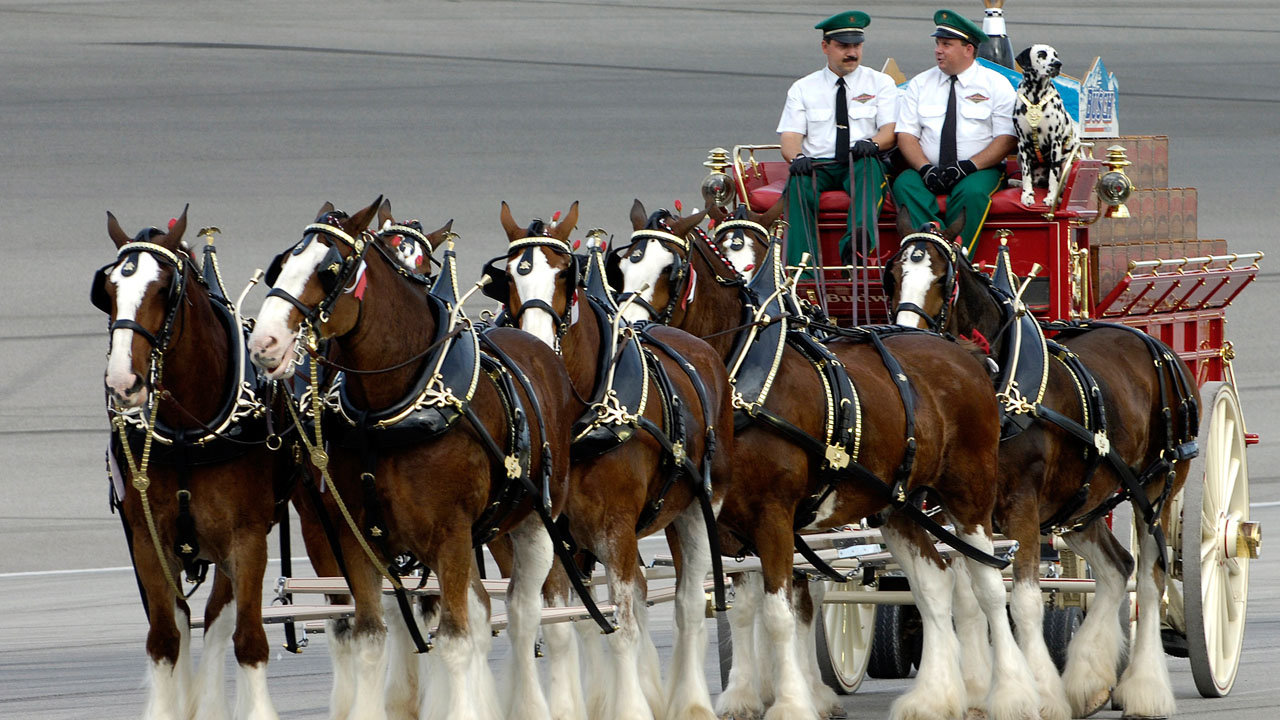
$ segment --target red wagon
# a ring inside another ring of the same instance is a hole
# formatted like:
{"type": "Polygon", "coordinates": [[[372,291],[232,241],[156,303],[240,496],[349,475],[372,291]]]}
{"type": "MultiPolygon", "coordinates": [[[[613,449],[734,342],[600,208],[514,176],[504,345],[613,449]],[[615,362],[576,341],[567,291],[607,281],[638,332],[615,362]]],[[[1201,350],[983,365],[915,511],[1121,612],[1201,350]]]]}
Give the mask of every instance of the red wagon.
{"type": "MultiPolygon", "coordinates": [[[[1135,326],[1169,345],[1187,362],[1201,386],[1202,416],[1199,454],[1184,492],[1175,498],[1175,527],[1167,529],[1174,584],[1163,609],[1169,649],[1185,647],[1199,692],[1209,698],[1229,693],[1238,667],[1245,623],[1249,561],[1258,555],[1260,524],[1250,521],[1246,448],[1258,439],[1245,431],[1232,364],[1233,348],[1225,333],[1225,309],[1257,275],[1262,252],[1230,252],[1225,240],[1199,238],[1195,189],[1168,187],[1168,138],[1159,135],[1105,138],[1076,158],[1056,208],[1044,206],[1044,189],[1037,189],[1035,206],[1023,206],[1017,186],[998,191],[993,198],[973,261],[993,266],[999,244],[1008,243],[1013,273],[1027,282],[1023,303],[1043,320],[1093,318],[1135,326]]],[[[895,209],[888,197],[878,226],[878,247],[851,266],[841,264],[837,245],[847,223],[849,196],[838,190],[823,193],[819,201],[817,274],[797,286],[800,298],[823,308],[838,324],[892,322],[880,278],[880,263],[899,249],[895,209]]],[[[856,688],[872,654],[869,640],[897,642],[865,603],[867,593],[830,592],[819,631],[824,675],[846,691],[856,688]]],[[[744,202],[761,214],[779,201],[789,172],[777,145],[738,145],[731,152],[716,147],[705,164],[712,169],[703,192],[719,193],[724,202],[744,202]]],[[[1065,590],[1050,593],[1045,625],[1062,624],[1062,648],[1087,604],[1087,594],[1065,590]]],[[[1086,577],[1084,563],[1063,549],[1057,566],[1064,577],[1086,577]]]]}

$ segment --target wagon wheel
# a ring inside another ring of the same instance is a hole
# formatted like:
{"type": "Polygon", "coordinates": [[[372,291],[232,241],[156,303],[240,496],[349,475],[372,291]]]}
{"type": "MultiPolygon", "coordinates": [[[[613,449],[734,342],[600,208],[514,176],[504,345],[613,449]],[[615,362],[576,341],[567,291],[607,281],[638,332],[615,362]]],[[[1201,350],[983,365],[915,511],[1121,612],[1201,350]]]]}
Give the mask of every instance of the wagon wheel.
{"type": "Polygon", "coordinates": [[[1051,657],[1060,673],[1065,668],[1069,644],[1083,622],[1084,613],[1081,608],[1073,606],[1066,607],[1050,607],[1045,609],[1043,629],[1044,638],[1051,657]]]}
{"type": "Polygon", "coordinates": [[[1243,421],[1235,388],[1224,382],[1206,383],[1201,392],[1201,425],[1198,437],[1199,455],[1193,462],[1183,494],[1181,533],[1173,536],[1175,557],[1181,560],[1188,646],[1194,680],[1202,697],[1227,696],[1237,675],[1245,627],[1250,557],[1256,556],[1261,527],[1249,521],[1248,475],[1243,421]]]}
{"type": "Polygon", "coordinates": [[[872,643],[867,672],[874,678],[889,679],[907,678],[910,674],[914,651],[911,640],[908,636],[909,614],[913,607],[887,604],[875,606],[874,638],[872,643]]]}
{"type": "MultiPolygon", "coordinates": [[[[818,666],[824,683],[841,695],[853,693],[858,689],[866,673],[870,658],[875,625],[876,606],[868,604],[842,603],[825,603],[817,614],[815,625],[818,666]]],[[[827,581],[826,590],[839,589],[843,584],[827,581]]]]}

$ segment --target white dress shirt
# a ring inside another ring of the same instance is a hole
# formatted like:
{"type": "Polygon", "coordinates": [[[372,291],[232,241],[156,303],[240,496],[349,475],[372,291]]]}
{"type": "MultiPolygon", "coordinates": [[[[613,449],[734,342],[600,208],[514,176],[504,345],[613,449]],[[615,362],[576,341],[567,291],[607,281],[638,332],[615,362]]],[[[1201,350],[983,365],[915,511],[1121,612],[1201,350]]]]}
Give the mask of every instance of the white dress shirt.
{"type": "MultiPolygon", "coordinates": [[[[803,134],[802,152],[807,156],[817,158],[831,158],[836,156],[835,104],[838,76],[827,67],[797,80],[789,89],[777,132],[791,132],[803,134]]],[[[896,121],[899,92],[892,79],[886,74],[860,65],[845,77],[851,143],[873,137],[879,128],[896,121]]]]}
{"type": "MultiPolygon", "coordinates": [[[[984,149],[999,135],[1016,136],[1012,116],[1016,94],[1008,79],[976,62],[958,76],[956,87],[957,110],[956,147],[958,160],[969,159],[984,149]]],[[[924,153],[930,163],[938,164],[940,137],[946,114],[950,89],[950,77],[936,66],[914,77],[903,92],[896,131],[913,135],[919,139],[924,153]]]]}

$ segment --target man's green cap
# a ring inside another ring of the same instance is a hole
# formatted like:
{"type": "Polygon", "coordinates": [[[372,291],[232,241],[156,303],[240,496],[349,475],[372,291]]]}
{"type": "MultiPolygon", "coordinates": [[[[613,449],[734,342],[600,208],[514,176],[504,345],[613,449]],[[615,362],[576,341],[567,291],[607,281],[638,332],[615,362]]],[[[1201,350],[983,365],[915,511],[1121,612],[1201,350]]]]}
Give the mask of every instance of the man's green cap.
{"type": "Polygon", "coordinates": [[[934,14],[934,21],[936,28],[932,36],[938,38],[948,38],[959,39],[972,45],[977,46],[990,39],[976,24],[953,10],[941,9],[934,14]]]}
{"type": "Polygon", "coordinates": [[[822,30],[824,40],[833,40],[848,44],[858,44],[864,41],[864,29],[870,24],[871,20],[868,14],[858,11],[847,11],[832,16],[814,26],[817,29],[822,30]]]}

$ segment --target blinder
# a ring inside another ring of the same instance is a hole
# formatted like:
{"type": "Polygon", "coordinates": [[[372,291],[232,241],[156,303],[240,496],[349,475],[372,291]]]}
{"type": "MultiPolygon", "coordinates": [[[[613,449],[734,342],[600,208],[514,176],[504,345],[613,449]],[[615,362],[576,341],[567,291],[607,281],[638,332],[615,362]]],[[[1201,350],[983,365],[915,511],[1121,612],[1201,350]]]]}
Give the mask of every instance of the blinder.
{"type": "Polygon", "coordinates": [[[130,330],[141,336],[151,345],[153,352],[163,352],[169,341],[177,314],[185,295],[186,283],[184,262],[178,254],[161,245],[151,242],[153,236],[165,234],[157,228],[151,227],[142,230],[129,242],[119,247],[116,261],[104,266],[96,271],[91,281],[90,300],[93,305],[110,316],[112,312],[112,303],[106,287],[113,270],[123,262],[121,274],[127,277],[135,273],[140,253],[148,253],[161,265],[168,265],[172,270],[169,287],[165,291],[165,319],[158,333],[153,333],[134,320],[127,318],[112,318],[108,331],[113,332],[117,329],[130,330]]]}
{"type": "Polygon", "coordinates": [[[269,267],[265,279],[274,288],[267,293],[267,297],[278,297],[293,305],[309,320],[327,322],[329,310],[364,263],[364,256],[373,240],[362,233],[360,238],[352,238],[337,223],[345,214],[336,212],[327,214],[318,221],[306,227],[301,241],[291,249],[278,254],[269,267]],[[291,294],[279,288],[274,287],[288,254],[301,255],[320,232],[348,245],[354,252],[344,258],[335,243],[327,246],[328,250],[314,271],[325,297],[312,309],[291,294]]]}
{"type": "Polygon", "coordinates": [[[892,271],[893,267],[901,264],[904,253],[910,252],[910,260],[917,261],[922,259],[925,252],[924,244],[932,244],[947,261],[942,290],[943,304],[938,316],[931,316],[923,309],[913,303],[905,302],[900,303],[892,310],[895,316],[901,311],[913,312],[923,318],[933,331],[942,331],[945,326],[947,314],[956,297],[958,289],[958,281],[956,264],[959,260],[954,245],[932,229],[911,234],[903,238],[898,251],[886,261],[882,271],[882,284],[886,297],[892,298],[896,292],[896,278],[892,271]]]}
{"type": "Polygon", "coordinates": [[[667,247],[674,258],[667,273],[669,300],[665,309],[661,312],[638,297],[634,302],[647,309],[657,322],[665,323],[669,321],[677,303],[686,293],[690,275],[690,264],[689,259],[690,245],[688,241],[664,230],[646,228],[632,232],[631,241],[628,245],[612,248],[605,257],[605,276],[610,287],[623,299],[631,293],[623,293],[624,281],[621,262],[625,259],[633,263],[641,262],[649,250],[649,242],[655,241],[667,247]]]}
{"type": "MultiPolygon", "coordinates": [[[[512,241],[506,254],[493,258],[483,266],[482,275],[490,280],[481,290],[484,295],[500,303],[509,310],[511,277],[507,268],[511,258],[517,251],[523,251],[516,271],[522,275],[531,272],[533,252],[538,248],[545,247],[570,259],[567,281],[567,294],[570,308],[581,282],[581,257],[573,253],[567,244],[555,238],[535,235],[512,241]]],[[[548,303],[535,299],[523,300],[521,309],[510,318],[512,324],[518,324],[520,315],[527,309],[538,308],[545,310],[556,318],[559,333],[568,329],[570,311],[568,307],[562,317],[548,303]]]]}

